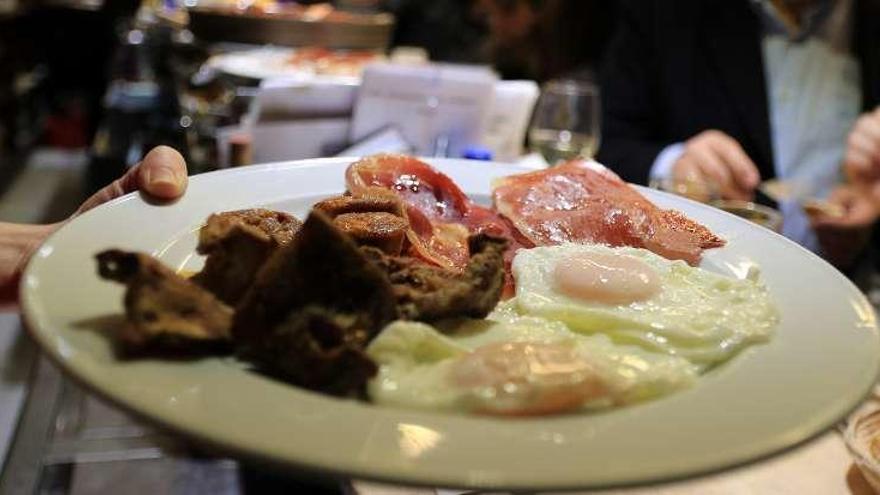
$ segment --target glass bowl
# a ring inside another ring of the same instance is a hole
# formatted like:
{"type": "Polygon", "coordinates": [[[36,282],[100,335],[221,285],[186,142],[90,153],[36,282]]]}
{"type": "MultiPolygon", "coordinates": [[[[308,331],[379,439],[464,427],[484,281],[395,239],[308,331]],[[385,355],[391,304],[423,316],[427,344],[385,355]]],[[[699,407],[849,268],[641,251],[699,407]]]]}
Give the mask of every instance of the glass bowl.
{"type": "Polygon", "coordinates": [[[856,464],[866,480],[876,492],[880,494],[880,405],[874,404],[867,407],[863,407],[859,409],[849,417],[846,427],[842,433],[847,447],[854,459],[856,464]]]}

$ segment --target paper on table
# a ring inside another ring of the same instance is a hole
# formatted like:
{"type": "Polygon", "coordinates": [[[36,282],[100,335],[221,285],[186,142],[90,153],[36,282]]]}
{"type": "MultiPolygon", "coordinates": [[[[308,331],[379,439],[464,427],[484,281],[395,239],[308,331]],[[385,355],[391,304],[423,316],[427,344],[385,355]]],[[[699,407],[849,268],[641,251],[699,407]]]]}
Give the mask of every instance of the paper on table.
{"type": "Polygon", "coordinates": [[[499,81],[495,86],[493,106],[490,108],[481,144],[493,151],[493,160],[506,162],[515,160],[522,152],[525,136],[534,107],[540,92],[538,85],[534,81],[499,81]]]}
{"type": "Polygon", "coordinates": [[[430,156],[439,154],[457,158],[466,146],[478,143],[481,139],[486,119],[494,97],[494,89],[497,78],[488,68],[472,66],[460,66],[436,64],[419,66],[388,64],[373,64],[366,68],[355,105],[349,141],[357,141],[387,126],[397,126],[406,141],[413,144],[416,154],[430,156]]]}

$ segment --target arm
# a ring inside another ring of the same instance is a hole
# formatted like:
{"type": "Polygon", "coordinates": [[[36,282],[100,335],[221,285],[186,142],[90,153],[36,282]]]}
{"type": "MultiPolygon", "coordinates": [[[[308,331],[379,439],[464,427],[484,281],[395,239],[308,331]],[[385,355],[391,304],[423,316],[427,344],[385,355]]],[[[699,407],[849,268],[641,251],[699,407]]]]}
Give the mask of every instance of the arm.
{"type": "Polygon", "coordinates": [[[652,47],[651,21],[655,7],[652,2],[638,2],[624,1],[620,4],[618,29],[608,48],[601,76],[602,96],[602,142],[597,158],[628,182],[646,184],[651,167],[661,150],[671,143],[660,140],[660,104],[656,86],[657,62],[652,47]]]}
{"type": "Polygon", "coordinates": [[[48,225],[24,225],[8,223],[0,223],[0,302],[5,303],[15,301],[17,297],[16,293],[20,276],[30,257],[44,240],[57,228],[58,224],[48,225]]]}
{"type": "MultiPolygon", "coordinates": [[[[664,109],[671,103],[657,85],[666,63],[656,49],[666,33],[658,33],[654,27],[670,20],[658,18],[659,9],[670,9],[668,0],[655,2],[626,0],[621,3],[619,27],[606,58],[607,62],[602,73],[603,117],[602,142],[598,159],[628,182],[646,184],[651,177],[674,177],[679,179],[704,181],[715,184],[724,198],[750,199],[760,179],[757,167],[733,138],[717,130],[707,129],[686,139],[672,139],[664,121],[664,109]]],[[[671,49],[675,56],[676,46],[671,49]]]]}

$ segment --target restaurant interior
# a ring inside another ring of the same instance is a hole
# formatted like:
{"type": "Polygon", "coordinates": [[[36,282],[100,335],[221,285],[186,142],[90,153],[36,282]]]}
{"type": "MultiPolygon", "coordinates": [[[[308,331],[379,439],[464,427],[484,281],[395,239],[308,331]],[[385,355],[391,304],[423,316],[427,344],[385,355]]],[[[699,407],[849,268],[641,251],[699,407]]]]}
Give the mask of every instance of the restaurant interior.
{"type": "Polygon", "coordinates": [[[880,0],[0,0],[0,494],[265,494],[438,495],[482,493],[721,494],[880,494],[880,342],[875,315],[880,299],[880,0]],[[235,276],[248,278],[239,290],[217,285],[235,276]]]}

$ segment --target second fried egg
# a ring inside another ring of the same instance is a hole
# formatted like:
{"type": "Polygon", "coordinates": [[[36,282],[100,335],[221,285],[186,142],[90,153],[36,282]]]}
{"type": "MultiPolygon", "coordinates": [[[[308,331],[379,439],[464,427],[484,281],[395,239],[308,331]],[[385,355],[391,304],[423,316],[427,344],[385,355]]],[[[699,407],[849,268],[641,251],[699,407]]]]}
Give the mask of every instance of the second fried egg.
{"type": "Polygon", "coordinates": [[[587,334],[605,334],[617,343],[636,344],[644,348],[683,357],[703,368],[727,359],[745,345],[768,340],[779,320],[777,310],[765,287],[756,280],[731,278],[690,266],[681,261],[671,261],[643,249],[567,243],[560,245],[520,250],[514,259],[513,270],[516,280],[516,309],[520,314],[540,317],[565,323],[572,331],[587,334]]]}

